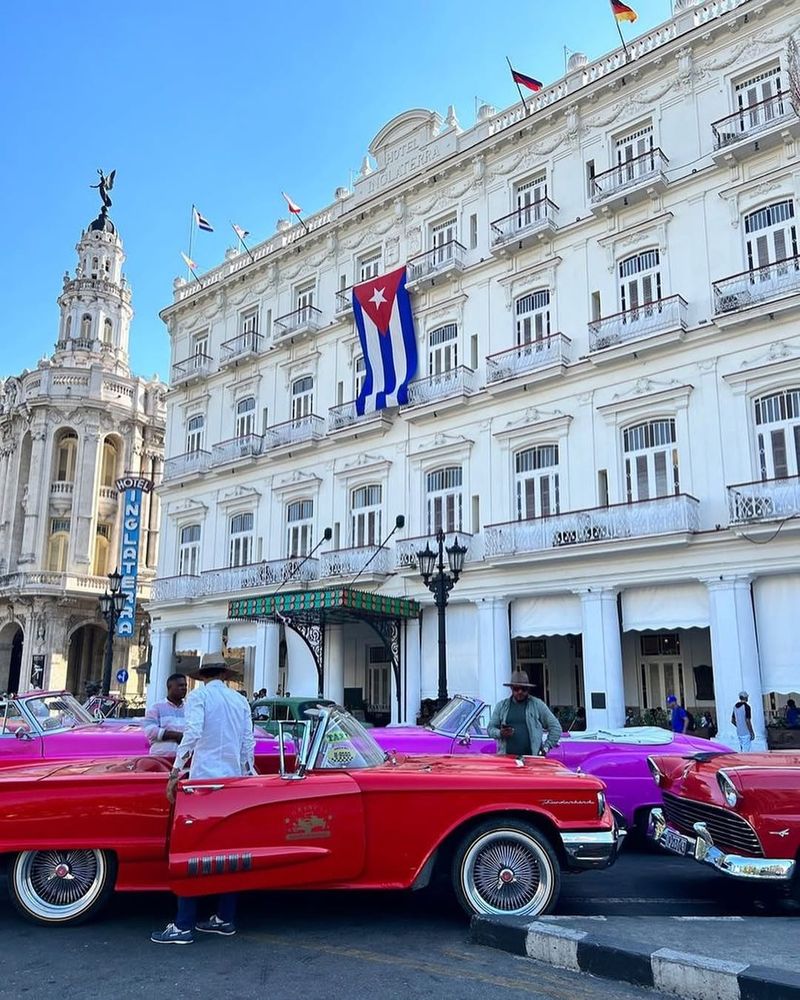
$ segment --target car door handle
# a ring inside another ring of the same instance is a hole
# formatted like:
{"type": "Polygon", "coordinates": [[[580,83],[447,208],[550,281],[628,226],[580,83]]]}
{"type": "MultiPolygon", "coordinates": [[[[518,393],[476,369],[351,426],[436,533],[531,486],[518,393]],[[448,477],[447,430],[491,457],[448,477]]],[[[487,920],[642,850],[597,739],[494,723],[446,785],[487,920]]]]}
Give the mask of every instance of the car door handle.
{"type": "Polygon", "coordinates": [[[222,790],[225,786],[222,784],[211,784],[209,785],[189,785],[183,786],[183,791],[188,794],[192,794],[206,792],[210,792],[222,790]]]}

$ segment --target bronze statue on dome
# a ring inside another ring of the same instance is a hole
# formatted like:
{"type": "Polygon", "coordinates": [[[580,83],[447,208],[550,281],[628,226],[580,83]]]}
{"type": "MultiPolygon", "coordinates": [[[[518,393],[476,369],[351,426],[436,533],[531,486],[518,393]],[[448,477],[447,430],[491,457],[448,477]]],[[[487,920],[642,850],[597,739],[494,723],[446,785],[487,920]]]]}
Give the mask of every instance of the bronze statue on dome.
{"type": "Polygon", "coordinates": [[[107,177],[102,170],[98,168],[97,172],[100,178],[99,183],[94,185],[90,185],[91,188],[99,190],[99,194],[102,202],[101,214],[105,214],[112,204],[112,201],[108,193],[113,187],[116,171],[113,169],[107,177]]]}

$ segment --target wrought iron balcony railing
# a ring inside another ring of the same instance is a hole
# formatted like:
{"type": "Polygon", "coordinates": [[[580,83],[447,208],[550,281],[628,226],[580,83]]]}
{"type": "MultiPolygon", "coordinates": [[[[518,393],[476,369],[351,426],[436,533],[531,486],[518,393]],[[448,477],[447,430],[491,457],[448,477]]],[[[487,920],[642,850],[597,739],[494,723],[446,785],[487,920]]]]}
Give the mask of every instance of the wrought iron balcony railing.
{"type": "Polygon", "coordinates": [[[220,360],[222,364],[227,364],[233,361],[261,353],[262,349],[263,337],[255,331],[248,331],[240,334],[236,337],[222,343],[220,349],[220,360]]]}
{"type": "Polygon", "coordinates": [[[267,428],[263,440],[263,449],[267,449],[319,439],[325,435],[325,423],[322,417],[312,414],[308,414],[267,428]]]}
{"type": "Polygon", "coordinates": [[[318,579],[318,560],[314,558],[304,561],[300,556],[256,563],[236,567],[225,567],[201,572],[200,593],[204,595],[214,595],[274,585],[289,581],[300,583],[318,579]]]}
{"type": "Polygon", "coordinates": [[[256,456],[262,452],[263,436],[251,433],[227,440],[213,445],[212,452],[211,465],[217,465],[252,457],[256,456]]]}
{"type": "Polygon", "coordinates": [[[715,150],[723,149],[738,142],[758,135],[778,124],[795,114],[789,94],[779,93],[764,100],[740,109],[724,118],[712,123],[715,150]]]}
{"type": "Polygon", "coordinates": [[[558,206],[548,198],[544,198],[521,207],[505,216],[490,222],[492,246],[503,245],[543,231],[553,231],[556,227],[558,206]]]}
{"type": "Polygon", "coordinates": [[[464,263],[465,248],[457,240],[451,240],[409,259],[407,263],[407,283],[410,284],[446,271],[463,269],[464,263]]]}
{"type": "Polygon", "coordinates": [[[800,477],[793,476],[784,478],[758,481],[728,486],[727,489],[730,523],[737,524],[792,517],[800,513],[800,477]]]}
{"type": "Polygon", "coordinates": [[[510,349],[486,357],[486,377],[489,384],[529,372],[553,364],[567,364],[570,359],[571,340],[560,332],[541,339],[522,344],[510,349]]]}
{"type": "Polygon", "coordinates": [[[458,366],[424,378],[418,379],[408,383],[408,405],[416,405],[426,403],[461,394],[471,394],[475,387],[475,374],[473,370],[464,366],[458,366]]]}
{"type": "Polygon", "coordinates": [[[194,450],[165,460],[163,477],[165,481],[193,473],[206,471],[210,465],[211,453],[204,450],[194,450]]]}
{"type": "Polygon", "coordinates": [[[590,194],[593,201],[599,202],[615,194],[658,179],[665,179],[665,173],[668,167],[669,160],[659,147],[627,160],[595,176],[590,183],[590,194]]]}
{"type": "Polygon", "coordinates": [[[319,577],[353,577],[363,569],[365,575],[388,575],[393,570],[393,560],[391,550],[375,545],[362,546],[332,550],[322,553],[319,560],[319,577]]]}
{"type": "Polygon", "coordinates": [[[337,316],[344,315],[352,309],[352,290],[354,286],[350,285],[335,292],[335,312],[337,316]]]}
{"type": "Polygon", "coordinates": [[[183,600],[200,595],[200,575],[180,575],[178,576],[157,578],[153,581],[152,598],[154,602],[177,600],[183,600]]]}
{"type": "MultiPolygon", "coordinates": [[[[402,539],[395,542],[395,565],[398,569],[409,568],[418,568],[417,552],[425,549],[426,545],[430,545],[431,549],[436,549],[438,545],[434,531],[430,534],[402,539]]],[[[468,550],[464,561],[470,561],[470,548],[473,542],[473,537],[470,533],[459,531],[445,532],[445,547],[452,546],[454,542],[467,547],[468,550]]],[[[471,558],[475,558],[474,551],[471,558]]]]}
{"type": "Polygon", "coordinates": [[[194,377],[204,377],[210,374],[213,360],[210,356],[204,353],[196,353],[187,358],[172,365],[171,373],[173,386],[194,377]]]}
{"type": "Polygon", "coordinates": [[[685,330],[687,325],[687,304],[681,295],[676,295],[643,304],[628,310],[590,322],[588,326],[589,332],[590,350],[596,351],[624,342],[637,339],[666,330],[675,329],[685,330]]]}
{"type": "Polygon", "coordinates": [[[322,311],[316,307],[307,305],[275,319],[273,326],[274,337],[279,340],[283,338],[305,332],[313,332],[320,329],[322,321],[322,311]]]}
{"type": "Polygon", "coordinates": [[[713,282],[715,309],[717,314],[731,313],[743,308],[787,294],[800,291],[800,256],[796,255],[713,282]]]}

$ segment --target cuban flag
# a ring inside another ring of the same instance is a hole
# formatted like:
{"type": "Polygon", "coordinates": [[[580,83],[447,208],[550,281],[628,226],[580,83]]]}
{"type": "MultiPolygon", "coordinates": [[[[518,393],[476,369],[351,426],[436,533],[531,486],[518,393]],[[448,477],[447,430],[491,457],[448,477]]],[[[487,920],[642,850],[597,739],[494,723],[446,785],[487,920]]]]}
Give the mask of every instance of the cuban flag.
{"type": "Polygon", "coordinates": [[[361,391],[356,401],[356,413],[360,415],[389,407],[401,406],[407,402],[407,387],[417,372],[417,345],[409,295],[406,289],[406,266],[353,287],[353,311],[365,362],[366,374],[361,391]]]}

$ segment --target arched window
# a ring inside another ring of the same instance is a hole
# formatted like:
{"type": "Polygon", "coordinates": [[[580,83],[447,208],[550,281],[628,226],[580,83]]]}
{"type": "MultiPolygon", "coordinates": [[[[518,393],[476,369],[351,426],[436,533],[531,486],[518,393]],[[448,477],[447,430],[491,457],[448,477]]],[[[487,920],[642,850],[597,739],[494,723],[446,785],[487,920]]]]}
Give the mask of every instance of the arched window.
{"type": "Polygon", "coordinates": [[[559,513],[560,508],[559,485],[559,452],[558,445],[552,444],[533,447],[517,453],[515,457],[515,476],[516,518],[520,520],[559,513]]]}
{"type": "Polygon", "coordinates": [[[70,518],[52,518],[50,528],[50,535],[48,541],[48,547],[47,568],[49,572],[65,572],[67,568],[67,563],[69,543],[70,518]]]}
{"type": "Polygon", "coordinates": [[[381,535],[382,507],[382,487],[378,485],[368,485],[353,489],[351,496],[351,530],[352,546],[376,545],[380,543],[381,535]]]}
{"type": "Polygon", "coordinates": [[[248,512],[235,515],[231,518],[230,527],[229,566],[234,567],[249,565],[252,561],[253,555],[253,536],[254,516],[252,512],[248,512]]]}
{"type": "Polygon", "coordinates": [[[201,527],[198,523],[182,527],[180,532],[179,541],[179,551],[178,574],[182,576],[191,575],[198,575],[200,571],[200,555],[201,527]]]}
{"type": "Polygon", "coordinates": [[[757,272],[753,279],[765,281],[785,272],[790,269],[798,270],[798,244],[794,205],[790,198],[762,208],[744,216],[745,246],[748,270],[757,272]],[[781,268],[770,267],[777,262],[785,262],[781,268]]]}
{"type": "Polygon", "coordinates": [[[532,344],[540,346],[548,341],[551,333],[550,300],[550,290],[540,290],[523,296],[517,299],[515,303],[516,333],[517,346],[532,344]]]}
{"type": "Polygon", "coordinates": [[[620,261],[618,266],[620,297],[620,311],[628,314],[624,319],[625,323],[653,314],[653,308],[641,308],[662,298],[662,285],[660,269],[660,250],[652,249],[637,254],[620,261]]]}
{"type": "Polygon", "coordinates": [[[77,452],[77,435],[72,431],[65,431],[60,435],[56,449],[55,480],[62,482],[74,482],[77,452]]]}
{"type": "Polygon", "coordinates": [[[99,268],[99,258],[95,256],[92,259],[92,275],[91,273],[92,278],[96,278],[99,268]]]}
{"type": "Polygon", "coordinates": [[[98,576],[105,576],[109,571],[109,555],[111,531],[111,524],[102,522],[97,524],[94,550],[93,565],[93,575],[98,576]]]}
{"type": "Polygon", "coordinates": [[[313,545],[313,500],[308,499],[291,502],[287,507],[287,557],[291,558],[307,556],[313,545]]]}
{"type": "Polygon", "coordinates": [[[112,345],[113,337],[113,325],[110,318],[105,318],[103,325],[103,334],[102,339],[104,344],[112,345]]]}
{"type": "Polygon", "coordinates": [[[202,450],[203,446],[204,432],[204,416],[201,414],[195,414],[187,420],[186,453],[194,453],[202,450]]]}
{"type": "Polygon", "coordinates": [[[72,323],[72,315],[67,315],[65,323],[65,334],[64,339],[68,339],[71,337],[72,323]]]}
{"type": "Polygon", "coordinates": [[[458,349],[458,331],[457,324],[450,323],[431,331],[429,337],[428,372],[429,376],[438,375],[452,370],[458,367],[459,362],[458,349]]]}
{"type": "Polygon", "coordinates": [[[297,420],[309,415],[313,414],[313,397],[314,381],[312,376],[306,376],[295,381],[292,386],[292,419],[297,420]]]}
{"type": "Polygon", "coordinates": [[[463,502],[462,497],[462,470],[460,466],[453,466],[439,469],[428,473],[426,479],[427,490],[426,499],[427,521],[427,533],[432,534],[441,529],[447,532],[461,531],[463,502]]]}
{"type": "Polygon", "coordinates": [[[113,440],[109,439],[105,439],[103,443],[101,466],[101,486],[111,488],[114,486],[117,476],[118,454],[117,446],[113,440]]]}
{"type": "Polygon", "coordinates": [[[674,417],[640,423],[623,431],[623,441],[627,502],[646,500],[680,493],[678,454],[674,417]]]}
{"type": "Polygon", "coordinates": [[[255,416],[256,402],[254,397],[247,397],[238,401],[236,405],[236,431],[235,436],[238,438],[249,436],[255,432],[255,416]]]}
{"type": "Polygon", "coordinates": [[[86,340],[92,340],[92,318],[90,314],[83,314],[81,321],[81,339],[86,340]]]}
{"type": "Polygon", "coordinates": [[[760,478],[766,480],[800,475],[800,388],[790,388],[755,400],[755,412],[760,478]]]}

